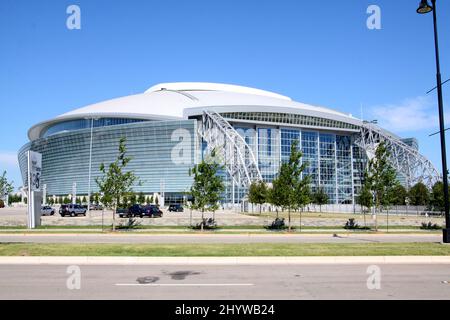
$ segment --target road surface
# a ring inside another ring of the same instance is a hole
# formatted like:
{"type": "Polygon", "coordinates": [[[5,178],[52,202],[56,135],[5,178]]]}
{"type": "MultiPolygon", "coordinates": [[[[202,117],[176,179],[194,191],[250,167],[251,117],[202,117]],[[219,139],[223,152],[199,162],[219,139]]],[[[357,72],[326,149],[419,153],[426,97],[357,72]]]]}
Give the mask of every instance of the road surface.
{"type": "Polygon", "coordinates": [[[370,290],[367,285],[368,275],[368,265],[360,264],[338,265],[319,265],[270,266],[194,266],[190,265],[182,266],[80,266],[80,290],[74,289],[77,280],[73,282],[74,273],[68,274],[68,266],[30,265],[8,265],[0,266],[0,299],[42,299],[46,300],[99,299],[137,300],[135,299],[202,300],[221,299],[230,300],[291,299],[299,300],[307,299],[450,299],[450,264],[398,265],[392,264],[380,265],[380,289],[370,290]]]}

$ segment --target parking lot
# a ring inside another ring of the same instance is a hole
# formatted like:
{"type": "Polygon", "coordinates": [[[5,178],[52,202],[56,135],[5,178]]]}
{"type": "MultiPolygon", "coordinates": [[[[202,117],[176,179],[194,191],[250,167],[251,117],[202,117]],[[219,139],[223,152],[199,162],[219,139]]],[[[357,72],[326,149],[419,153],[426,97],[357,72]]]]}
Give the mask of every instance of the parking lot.
{"type": "MultiPolygon", "coordinates": [[[[112,225],[112,211],[108,210],[98,211],[91,211],[86,217],[82,216],[76,217],[61,217],[58,212],[58,207],[55,207],[56,213],[54,216],[48,216],[42,217],[42,225],[47,226],[91,226],[112,225]]],[[[262,226],[270,224],[275,219],[275,213],[270,214],[264,213],[260,216],[256,213],[252,214],[244,214],[229,210],[218,210],[215,214],[216,221],[219,226],[262,226]]],[[[201,213],[187,209],[183,212],[169,212],[166,208],[162,208],[163,214],[162,218],[136,218],[137,222],[142,225],[169,226],[187,226],[201,222],[201,213]]],[[[343,226],[349,218],[355,218],[360,225],[363,225],[364,217],[360,214],[345,214],[313,213],[309,212],[302,215],[302,226],[315,227],[330,227],[343,226]]],[[[422,222],[429,223],[443,224],[443,218],[439,217],[432,217],[409,215],[410,216],[398,215],[390,215],[389,220],[389,225],[398,228],[402,226],[409,227],[414,226],[419,227],[422,222]]],[[[21,207],[17,208],[6,208],[0,209],[0,226],[25,226],[27,221],[26,216],[26,207],[21,207]]],[[[292,225],[297,228],[300,223],[299,213],[292,213],[292,225]]],[[[385,226],[387,218],[384,214],[378,217],[378,225],[381,227],[385,226]]],[[[121,219],[116,215],[116,224],[127,223],[128,219],[121,219]]],[[[366,215],[367,224],[372,226],[374,222],[370,215],[366,215]]],[[[214,217],[212,213],[205,213],[206,218],[214,217]]],[[[279,214],[287,220],[287,213],[279,214]]]]}

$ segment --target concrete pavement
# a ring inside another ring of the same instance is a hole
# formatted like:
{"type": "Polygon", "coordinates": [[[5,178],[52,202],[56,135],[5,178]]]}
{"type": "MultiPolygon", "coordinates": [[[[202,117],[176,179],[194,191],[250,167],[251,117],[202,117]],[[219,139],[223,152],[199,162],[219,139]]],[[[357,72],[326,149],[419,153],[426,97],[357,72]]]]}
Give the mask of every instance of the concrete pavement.
{"type": "Polygon", "coordinates": [[[356,264],[395,264],[399,265],[404,264],[435,264],[446,264],[450,266],[450,256],[339,256],[329,257],[325,256],[311,257],[125,257],[99,257],[95,256],[73,257],[49,257],[7,256],[5,257],[0,257],[0,265],[76,265],[97,266],[101,265],[116,266],[130,266],[149,265],[153,266],[202,265],[209,266],[213,265],[230,266],[255,265],[305,265],[318,264],[325,265],[356,264]]]}
{"type": "Polygon", "coordinates": [[[116,243],[140,243],[144,244],[159,243],[169,244],[186,243],[227,243],[231,244],[240,243],[402,243],[421,242],[436,243],[441,242],[442,238],[440,234],[340,234],[336,237],[331,234],[231,234],[154,234],[125,234],[122,233],[118,234],[0,234],[0,243],[103,243],[107,244],[116,243]]]}
{"type": "Polygon", "coordinates": [[[315,264],[307,265],[252,265],[230,266],[187,265],[139,266],[79,266],[80,290],[73,286],[74,268],[68,269],[68,265],[0,265],[0,299],[42,299],[46,300],[77,299],[104,299],[127,300],[147,299],[152,300],[162,299],[175,300],[204,300],[221,299],[225,300],[304,299],[339,299],[343,300],[368,299],[450,299],[450,267],[446,264],[409,265],[387,264],[378,265],[379,270],[380,290],[368,285],[371,280],[371,268],[366,264],[315,264]]]}

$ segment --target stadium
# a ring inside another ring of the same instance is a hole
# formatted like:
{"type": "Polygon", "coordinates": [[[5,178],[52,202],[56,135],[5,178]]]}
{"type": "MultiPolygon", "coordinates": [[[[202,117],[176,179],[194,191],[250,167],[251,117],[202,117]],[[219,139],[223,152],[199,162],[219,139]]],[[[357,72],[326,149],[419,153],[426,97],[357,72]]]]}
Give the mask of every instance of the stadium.
{"type": "Polygon", "coordinates": [[[377,125],[331,109],[296,102],[289,98],[272,92],[232,85],[208,83],[168,83],[154,86],[143,93],[89,105],[35,125],[28,132],[29,142],[17,153],[25,188],[27,184],[27,151],[32,150],[43,154],[42,182],[48,196],[66,196],[72,193],[75,185],[78,197],[99,191],[94,180],[100,175],[100,163],[108,164],[116,159],[120,137],[125,137],[127,142],[127,153],[132,159],[128,167],[142,182],[132,190],[147,195],[159,195],[165,204],[182,202],[192,183],[190,169],[212,150],[218,152],[224,168],[221,173],[227,185],[222,199],[224,205],[238,205],[245,202],[247,190],[252,181],[263,180],[269,183],[274,179],[282,162],[288,159],[292,142],[298,140],[303,153],[303,161],[309,162],[305,174],[311,176],[311,189],[323,188],[328,195],[330,204],[354,204],[361,186],[365,164],[373,155],[379,142],[385,142],[391,153],[390,161],[398,173],[399,180],[408,187],[419,181],[432,185],[441,176],[431,162],[419,153],[417,141],[413,139],[403,139],[377,125]]]}

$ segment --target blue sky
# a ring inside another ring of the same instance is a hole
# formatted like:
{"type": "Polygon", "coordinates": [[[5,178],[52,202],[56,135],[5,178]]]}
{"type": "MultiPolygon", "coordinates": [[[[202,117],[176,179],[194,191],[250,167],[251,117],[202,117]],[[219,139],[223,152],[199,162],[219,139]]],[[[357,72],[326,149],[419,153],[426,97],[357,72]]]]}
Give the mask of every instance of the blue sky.
{"type": "MultiPolygon", "coordinates": [[[[362,104],[365,119],[378,119],[381,125],[404,137],[414,136],[419,139],[421,151],[440,168],[439,136],[427,137],[438,129],[436,93],[425,95],[435,84],[435,64],[431,14],[420,16],[415,13],[419,0],[348,0],[344,1],[268,0],[168,0],[163,1],[145,0],[43,0],[39,1],[0,0],[0,104],[1,116],[0,171],[7,170],[16,187],[21,185],[20,173],[16,163],[16,152],[27,140],[27,130],[34,124],[79,107],[111,98],[142,92],[156,83],[184,81],[220,82],[249,86],[281,93],[301,102],[330,107],[360,117],[362,104]],[[67,30],[66,25],[66,8],[73,3],[81,7],[81,30],[67,30]],[[373,3],[381,8],[381,30],[368,30],[366,9],[373,3]]],[[[444,80],[450,78],[450,1],[438,1],[442,73],[444,80]]],[[[450,97],[450,84],[444,87],[444,99],[448,105],[450,97]]]]}

